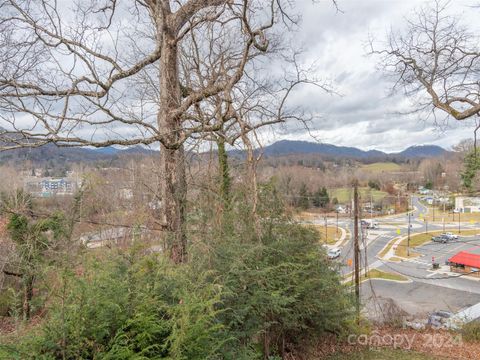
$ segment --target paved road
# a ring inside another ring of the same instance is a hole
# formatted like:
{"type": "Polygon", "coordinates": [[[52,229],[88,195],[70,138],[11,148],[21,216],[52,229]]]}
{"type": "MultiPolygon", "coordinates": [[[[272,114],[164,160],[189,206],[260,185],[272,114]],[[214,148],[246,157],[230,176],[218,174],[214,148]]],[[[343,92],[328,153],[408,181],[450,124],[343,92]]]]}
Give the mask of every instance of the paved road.
{"type": "MultiPolygon", "coordinates": [[[[367,263],[369,267],[378,267],[382,270],[404,274],[410,278],[411,282],[407,284],[387,282],[379,280],[367,282],[362,285],[363,298],[368,308],[373,294],[385,298],[393,299],[402,309],[412,314],[421,314],[437,310],[446,309],[457,311],[480,302],[480,280],[455,276],[441,272],[433,272],[431,268],[432,256],[436,257],[434,261],[444,264],[446,259],[459,251],[480,245],[480,237],[460,237],[458,241],[447,244],[429,243],[414,249],[423,256],[414,260],[397,263],[380,261],[376,256],[391,240],[399,236],[398,232],[405,236],[408,232],[409,214],[401,214],[375,219],[380,229],[368,231],[366,252],[363,245],[361,247],[361,263],[364,267],[366,254],[367,263]]],[[[425,232],[425,222],[420,218],[420,214],[427,214],[428,210],[415,196],[411,199],[414,210],[410,211],[411,235],[425,232]]],[[[353,269],[347,265],[347,260],[353,258],[353,242],[351,238],[342,248],[342,253],[339,259],[342,274],[350,273],[353,269]]],[[[339,221],[339,225],[347,229],[353,234],[353,223],[351,219],[344,219],[339,221]]],[[[438,231],[444,229],[443,224],[435,223],[428,223],[428,231],[438,231]]],[[[457,224],[445,224],[445,231],[457,230],[457,224]]],[[[463,229],[472,228],[472,224],[461,223],[463,229]]]]}
{"type": "MultiPolygon", "coordinates": [[[[399,236],[398,231],[402,235],[407,235],[408,231],[409,216],[405,212],[404,214],[394,215],[376,219],[375,220],[379,225],[379,230],[367,230],[367,250],[366,252],[367,264],[371,266],[377,259],[377,254],[393,239],[399,236]]],[[[418,197],[413,196],[411,200],[414,210],[410,211],[410,221],[411,227],[410,231],[411,235],[422,233],[426,230],[425,222],[419,218],[421,214],[426,214],[428,210],[419,200],[418,197]]],[[[352,270],[347,264],[347,260],[353,258],[353,239],[349,239],[349,241],[343,246],[341,255],[339,261],[342,265],[342,273],[347,273],[352,270]]],[[[340,226],[349,229],[350,233],[353,234],[353,222],[350,218],[339,221],[340,226]]],[[[443,230],[443,224],[434,223],[427,223],[428,231],[438,231],[443,230]]],[[[445,229],[447,231],[456,230],[457,224],[446,224],[445,229]]],[[[463,229],[472,228],[472,224],[468,223],[461,223],[463,229]]],[[[365,251],[362,251],[362,264],[365,264],[365,251]]]]}
{"type": "Polygon", "coordinates": [[[392,313],[388,311],[392,302],[408,315],[420,318],[425,318],[430,312],[441,310],[447,310],[455,313],[476,304],[480,302],[480,294],[467,291],[460,291],[456,289],[447,288],[434,284],[427,284],[419,282],[401,283],[395,283],[379,280],[372,280],[363,283],[361,288],[362,302],[369,318],[378,321],[386,321],[391,320],[392,313]]]}

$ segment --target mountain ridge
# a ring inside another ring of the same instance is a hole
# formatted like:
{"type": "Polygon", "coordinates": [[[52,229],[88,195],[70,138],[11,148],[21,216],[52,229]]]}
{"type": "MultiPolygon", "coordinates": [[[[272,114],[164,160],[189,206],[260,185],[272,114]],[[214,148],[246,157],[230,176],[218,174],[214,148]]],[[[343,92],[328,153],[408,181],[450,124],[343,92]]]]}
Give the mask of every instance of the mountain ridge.
{"type": "MultiPolygon", "coordinates": [[[[388,153],[377,150],[363,150],[355,147],[341,146],[325,143],[317,143],[305,141],[289,140],[281,140],[262,148],[263,155],[266,157],[275,157],[306,154],[314,154],[325,157],[332,158],[348,158],[360,160],[386,160],[394,158],[401,159],[416,159],[420,158],[437,157],[451,153],[438,145],[414,145],[407,148],[400,152],[388,153]]],[[[115,160],[122,156],[130,156],[134,155],[147,156],[156,154],[158,151],[145,148],[141,146],[137,146],[123,149],[112,146],[105,148],[66,148],[58,147],[53,144],[49,144],[33,149],[19,149],[10,151],[0,152],[0,160],[17,159],[26,159],[34,161],[54,161],[59,160],[63,162],[69,161],[76,162],[91,162],[105,160],[115,160]]],[[[230,150],[229,154],[234,157],[244,157],[244,151],[240,150],[230,150]]]]}
{"type": "MultiPolygon", "coordinates": [[[[399,152],[395,152],[389,153],[378,150],[364,150],[354,147],[341,146],[325,143],[315,143],[306,141],[288,140],[281,140],[267,146],[262,149],[262,153],[267,157],[284,156],[299,154],[315,154],[332,157],[362,159],[385,158],[414,158],[437,157],[451,153],[440,146],[434,145],[413,145],[399,152]]],[[[243,152],[235,149],[233,153],[238,156],[243,152]]]]}

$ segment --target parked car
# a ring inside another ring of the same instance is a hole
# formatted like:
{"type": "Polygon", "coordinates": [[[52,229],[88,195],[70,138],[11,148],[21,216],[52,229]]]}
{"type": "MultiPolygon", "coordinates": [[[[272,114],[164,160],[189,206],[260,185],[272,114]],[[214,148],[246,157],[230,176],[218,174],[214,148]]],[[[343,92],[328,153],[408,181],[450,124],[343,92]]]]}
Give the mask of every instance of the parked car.
{"type": "Polygon", "coordinates": [[[361,225],[366,227],[368,229],[378,229],[378,223],[374,221],[370,220],[361,220],[361,225]]]}
{"type": "Polygon", "coordinates": [[[450,240],[448,238],[441,235],[437,236],[432,236],[431,240],[434,242],[445,243],[446,243],[450,240]]]}
{"type": "Polygon", "coordinates": [[[327,253],[327,257],[330,259],[334,259],[338,258],[341,254],[341,250],[338,248],[331,248],[327,253]]]}
{"type": "Polygon", "coordinates": [[[451,239],[457,240],[458,239],[458,235],[454,234],[450,232],[445,232],[447,233],[442,234],[451,239]]]}

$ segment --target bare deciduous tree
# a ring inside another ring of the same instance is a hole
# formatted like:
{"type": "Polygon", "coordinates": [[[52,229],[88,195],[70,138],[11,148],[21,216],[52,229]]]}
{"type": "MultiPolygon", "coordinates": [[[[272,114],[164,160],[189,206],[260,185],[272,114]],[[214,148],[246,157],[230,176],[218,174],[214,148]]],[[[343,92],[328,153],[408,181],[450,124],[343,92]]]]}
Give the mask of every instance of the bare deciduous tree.
{"type": "Polygon", "coordinates": [[[407,95],[419,97],[419,110],[429,110],[440,109],[457,120],[464,120],[480,114],[480,51],[478,34],[473,34],[461,24],[460,19],[448,13],[448,2],[438,0],[427,6],[416,11],[412,19],[407,20],[406,29],[403,33],[391,33],[387,43],[381,50],[375,48],[373,43],[371,52],[380,56],[382,65],[387,74],[391,75],[395,82],[395,87],[401,87],[407,95]]]}
{"type": "Polygon", "coordinates": [[[283,0],[244,0],[235,2],[228,0],[133,0],[122,2],[115,0],[80,0],[73,2],[50,0],[0,0],[0,113],[2,124],[3,150],[23,147],[37,147],[50,143],[68,147],[81,146],[103,147],[113,145],[160,144],[160,160],[162,212],[159,221],[169,235],[169,254],[175,262],[185,261],[186,241],[184,227],[186,195],[184,143],[191,138],[222,130],[225,121],[216,113],[225,106],[212,107],[212,100],[227,94],[240,82],[250,61],[261,54],[268,52],[274,25],[293,20],[285,13],[283,0]],[[200,116],[207,108],[213,116],[200,116]]]}

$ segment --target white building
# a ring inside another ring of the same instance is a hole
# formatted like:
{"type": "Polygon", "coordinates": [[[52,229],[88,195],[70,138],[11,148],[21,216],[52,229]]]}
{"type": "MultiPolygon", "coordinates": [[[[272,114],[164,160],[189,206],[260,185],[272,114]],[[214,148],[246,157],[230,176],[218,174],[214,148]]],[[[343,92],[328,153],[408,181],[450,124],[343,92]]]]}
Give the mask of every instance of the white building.
{"type": "Polygon", "coordinates": [[[465,213],[467,213],[480,212],[480,197],[469,197],[459,196],[455,198],[455,209],[460,212],[465,213]]]}

